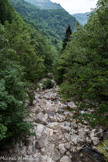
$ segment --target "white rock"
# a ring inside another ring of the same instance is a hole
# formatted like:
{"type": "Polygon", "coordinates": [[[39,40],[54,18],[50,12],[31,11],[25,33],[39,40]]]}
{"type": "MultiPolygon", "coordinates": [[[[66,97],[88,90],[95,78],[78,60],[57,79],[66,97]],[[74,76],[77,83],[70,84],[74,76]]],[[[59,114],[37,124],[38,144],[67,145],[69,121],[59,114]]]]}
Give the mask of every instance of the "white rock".
{"type": "Polygon", "coordinates": [[[70,143],[65,143],[65,147],[66,149],[70,149],[71,145],[70,143]]]}
{"type": "Polygon", "coordinates": [[[58,114],[56,116],[58,122],[63,122],[65,120],[65,116],[58,114]]]}
{"type": "Polygon", "coordinates": [[[44,98],[49,99],[56,99],[57,94],[52,92],[49,92],[45,94],[44,97],[44,98]]]}
{"type": "Polygon", "coordinates": [[[71,126],[70,122],[65,122],[64,125],[65,126],[71,127],[71,126]]]}
{"type": "Polygon", "coordinates": [[[83,128],[80,128],[78,131],[80,136],[84,136],[86,133],[83,128]]]}
{"type": "Polygon", "coordinates": [[[79,141],[79,136],[77,135],[73,135],[71,136],[71,140],[76,146],[79,141]]]}
{"type": "Polygon", "coordinates": [[[64,133],[64,137],[69,141],[70,141],[70,135],[68,133],[64,133]]]}
{"type": "Polygon", "coordinates": [[[24,146],[23,145],[22,151],[21,151],[23,155],[25,155],[27,150],[28,149],[24,146]]]}
{"type": "Polygon", "coordinates": [[[86,137],[86,141],[87,143],[91,143],[91,139],[88,137],[86,137]]]}
{"type": "Polygon", "coordinates": [[[71,162],[71,159],[67,156],[63,156],[60,161],[61,162],[71,162]]]}
{"type": "Polygon", "coordinates": [[[94,132],[91,132],[90,134],[90,138],[93,140],[95,135],[94,132]]]}
{"type": "Polygon", "coordinates": [[[65,154],[66,150],[64,146],[64,144],[59,144],[59,149],[61,153],[61,154],[65,154]]]}
{"type": "Polygon", "coordinates": [[[52,130],[54,129],[46,128],[46,134],[50,136],[52,136],[54,131],[52,130]]]}
{"type": "Polygon", "coordinates": [[[93,142],[94,145],[98,145],[100,141],[99,141],[98,137],[94,137],[93,142]]]}
{"type": "Polygon", "coordinates": [[[58,122],[52,122],[54,123],[50,123],[49,122],[48,127],[54,130],[61,128],[60,127],[58,122]]]}
{"type": "Polygon", "coordinates": [[[75,122],[72,122],[71,125],[71,127],[76,129],[78,126],[75,122]]]}
{"type": "Polygon", "coordinates": [[[46,148],[44,147],[42,147],[41,150],[42,155],[45,155],[46,153],[46,148]]]}
{"type": "Polygon", "coordinates": [[[36,129],[36,133],[37,137],[40,137],[43,132],[44,132],[45,126],[41,124],[38,124],[36,129]]]}
{"type": "Polygon", "coordinates": [[[37,121],[39,120],[40,124],[42,121],[42,123],[46,123],[48,118],[48,115],[46,113],[44,116],[44,114],[40,112],[37,116],[36,122],[37,121]]]}
{"type": "Polygon", "coordinates": [[[74,102],[68,102],[68,106],[71,108],[77,108],[77,107],[74,102]]]}
{"type": "Polygon", "coordinates": [[[70,132],[71,130],[71,128],[67,126],[64,126],[63,124],[62,129],[64,132],[70,132]]]}
{"type": "Polygon", "coordinates": [[[42,147],[46,147],[47,145],[47,134],[43,134],[37,141],[36,144],[36,148],[41,149],[42,147]]]}
{"type": "Polygon", "coordinates": [[[29,146],[28,149],[27,153],[30,155],[32,154],[32,146],[29,146]]]}

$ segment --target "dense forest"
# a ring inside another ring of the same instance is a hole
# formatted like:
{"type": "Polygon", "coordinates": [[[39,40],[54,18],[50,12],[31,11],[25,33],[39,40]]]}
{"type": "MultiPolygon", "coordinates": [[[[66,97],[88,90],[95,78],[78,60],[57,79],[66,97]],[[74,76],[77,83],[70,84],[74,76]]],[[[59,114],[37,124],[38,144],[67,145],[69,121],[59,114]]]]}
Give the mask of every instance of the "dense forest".
{"type": "Polygon", "coordinates": [[[65,100],[74,101],[78,107],[77,112],[74,118],[77,118],[80,122],[85,119],[93,126],[100,126],[106,128],[108,127],[108,0],[99,0],[97,4],[97,8],[92,11],[89,17],[87,24],[83,26],[78,23],[77,20],[67,13],[64,9],[48,10],[42,10],[22,0],[0,0],[0,141],[5,143],[11,140],[16,139],[22,136],[30,136],[30,128],[33,128],[32,123],[25,120],[29,117],[29,111],[27,108],[27,100],[31,105],[34,98],[33,93],[37,86],[39,80],[45,77],[47,73],[52,72],[58,85],[59,83],[61,97],[65,100]],[[83,115],[79,113],[82,109],[84,111],[83,115]],[[91,110],[88,115],[87,110],[91,110]],[[62,47],[60,46],[62,41],[62,47]]]}
{"type": "Polygon", "coordinates": [[[62,9],[61,5],[56,3],[51,2],[53,1],[48,0],[44,1],[46,0],[24,0],[26,1],[32,4],[33,4],[38,7],[42,9],[50,10],[51,9],[62,9]]]}

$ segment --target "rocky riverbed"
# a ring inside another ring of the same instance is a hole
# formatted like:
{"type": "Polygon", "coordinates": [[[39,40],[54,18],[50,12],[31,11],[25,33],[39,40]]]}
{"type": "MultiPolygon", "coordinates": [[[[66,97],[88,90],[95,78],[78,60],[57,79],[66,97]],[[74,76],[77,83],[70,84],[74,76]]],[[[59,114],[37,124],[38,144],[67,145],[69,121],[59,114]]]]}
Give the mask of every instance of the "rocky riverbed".
{"type": "Polygon", "coordinates": [[[12,148],[7,151],[2,153],[1,156],[1,160],[0,162],[4,161],[3,158],[6,160],[5,158],[8,157],[7,161],[26,162],[87,162],[93,162],[97,161],[100,162],[104,162],[104,161],[103,157],[98,158],[100,157],[92,156],[89,151],[88,153],[84,151],[83,151],[85,147],[93,146],[94,150],[97,143],[98,145],[103,134],[102,129],[97,130],[92,128],[85,121],[81,124],[76,121],[73,117],[73,112],[69,112],[67,108],[67,107],[76,108],[77,108],[75,104],[73,102],[63,103],[59,95],[59,90],[57,86],[54,87],[54,88],[41,91],[36,91],[35,94],[34,106],[30,107],[31,113],[31,117],[29,120],[33,121],[34,129],[35,134],[36,132],[37,139],[33,136],[16,144],[12,150],[12,148]]]}

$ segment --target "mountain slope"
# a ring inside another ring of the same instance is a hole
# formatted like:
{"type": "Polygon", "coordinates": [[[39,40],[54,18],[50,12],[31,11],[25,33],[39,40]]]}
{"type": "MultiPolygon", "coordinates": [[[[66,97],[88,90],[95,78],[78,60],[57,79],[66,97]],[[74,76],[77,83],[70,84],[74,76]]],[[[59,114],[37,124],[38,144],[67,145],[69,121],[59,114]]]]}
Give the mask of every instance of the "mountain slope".
{"type": "Polygon", "coordinates": [[[87,23],[89,16],[90,13],[88,12],[84,13],[80,13],[74,14],[72,16],[76,18],[79,22],[79,23],[83,25],[87,23]]]}
{"type": "Polygon", "coordinates": [[[63,9],[49,10],[42,10],[31,4],[26,2],[23,0],[10,0],[11,3],[16,11],[20,13],[26,20],[27,21],[32,23],[34,27],[38,28],[46,35],[48,39],[55,41],[55,39],[60,40],[62,40],[64,36],[66,29],[69,23],[73,31],[75,29],[76,19],[73,17],[67,12],[63,9]]]}
{"type": "Polygon", "coordinates": [[[45,10],[52,9],[62,9],[61,5],[56,3],[54,3],[49,0],[24,0],[42,9],[47,9],[45,10]]]}

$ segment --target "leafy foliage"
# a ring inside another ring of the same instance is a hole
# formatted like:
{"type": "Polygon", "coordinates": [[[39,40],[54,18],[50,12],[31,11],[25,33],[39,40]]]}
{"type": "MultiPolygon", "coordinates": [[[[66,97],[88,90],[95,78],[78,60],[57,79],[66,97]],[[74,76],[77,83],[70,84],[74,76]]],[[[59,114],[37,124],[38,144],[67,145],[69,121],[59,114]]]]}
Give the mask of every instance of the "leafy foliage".
{"type": "Polygon", "coordinates": [[[41,1],[37,0],[25,0],[28,2],[35,5],[36,6],[42,9],[47,9],[45,10],[52,9],[61,9],[62,8],[60,4],[54,3],[52,1],[48,0],[39,0],[41,1]]]}
{"type": "Polygon", "coordinates": [[[2,47],[0,47],[0,141],[3,140],[3,141],[9,139],[18,138],[18,137],[23,135],[24,136],[30,135],[30,133],[29,129],[33,127],[32,126],[29,122],[25,121],[28,115],[28,111],[25,105],[26,101],[26,97],[25,84],[22,80],[23,74],[23,70],[21,66],[17,65],[18,64],[14,61],[9,60],[9,56],[13,55],[14,51],[10,48],[9,47],[7,43],[8,42],[6,38],[2,35],[1,34],[2,32],[3,34],[4,30],[3,26],[0,25],[0,35],[1,35],[0,40],[2,47]]]}
{"type": "Polygon", "coordinates": [[[63,44],[63,50],[64,50],[66,46],[69,41],[70,37],[72,33],[72,31],[70,25],[68,25],[68,28],[66,30],[65,39],[64,37],[63,44]]]}
{"type": "Polygon", "coordinates": [[[108,3],[106,0],[102,0],[98,2],[98,5],[96,9],[91,15],[87,24],[83,27],[81,25],[77,26],[77,32],[73,33],[71,39],[71,40],[67,45],[63,53],[60,57],[58,61],[58,65],[57,69],[58,73],[59,71],[58,76],[62,78],[63,76],[63,82],[61,86],[61,92],[62,96],[66,99],[71,99],[77,102],[78,106],[79,107],[83,109],[92,108],[94,111],[87,118],[92,124],[95,123],[95,125],[99,125],[107,126],[108,124],[108,90],[107,92],[108,86],[108,32],[108,19],[107,12],[108,14],[108,9],[107,7],[108,3]],[[99,117],[102,116],[102,118],[99,117]],[[62,69],[62,74],[61,72],[62,69]]]}
{"type": "Polygon", "coordinates": [[[48,87],[48,89],[53,88],[54,84],[52,80],[51,79],[48,79],[44,80],[42,84],[43,84],[43,89],[47,89],[48,87]]]}
{"type": "Polygon", "coordinates": [[[0,0],[0,19],[2,24],[5,24],[3,23],[7,20],[11,23],[13,18],[14,12],[13,8],[12,7],[9,3],[8,0],[0,0]]]}

